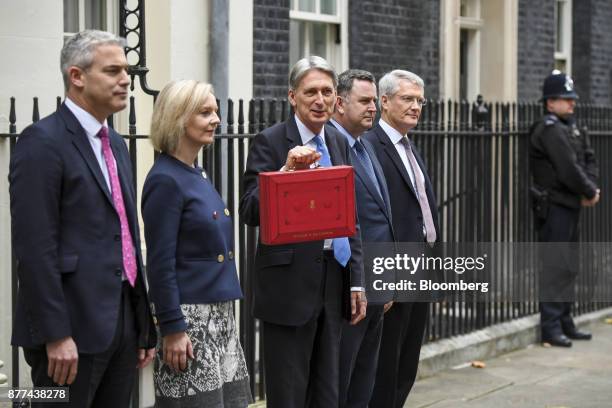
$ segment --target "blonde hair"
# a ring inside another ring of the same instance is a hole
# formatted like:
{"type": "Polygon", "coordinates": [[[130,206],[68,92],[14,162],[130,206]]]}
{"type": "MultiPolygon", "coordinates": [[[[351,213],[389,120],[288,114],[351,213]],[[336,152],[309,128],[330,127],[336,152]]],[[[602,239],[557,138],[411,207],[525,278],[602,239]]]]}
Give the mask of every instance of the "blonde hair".
{"type": "Polygon", "coordinates": [[[155,103],[151,123],[150,140],[155,150],[167,153],[174,153],[177,147],[179,138],[185,134],[185,127],[187,122],[201,107],[205,102],[209,95],[213,93],[212,85],[202,82],[194,80],[181,80],[168,83],[159,94],[155,103]]]}

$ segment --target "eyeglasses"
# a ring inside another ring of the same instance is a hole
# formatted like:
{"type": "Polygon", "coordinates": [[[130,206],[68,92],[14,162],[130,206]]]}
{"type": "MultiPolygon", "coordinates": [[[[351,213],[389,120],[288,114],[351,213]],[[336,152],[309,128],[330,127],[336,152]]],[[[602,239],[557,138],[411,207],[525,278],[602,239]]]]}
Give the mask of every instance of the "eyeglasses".
{"type": "Polygon", "coordinates": [[[411,106],[415,104],[419,106],[420,107],[427,105],[427,99],[423,98],[419,98],[412,96],[403,96],[399,98],[404,102],[411,106]]]}

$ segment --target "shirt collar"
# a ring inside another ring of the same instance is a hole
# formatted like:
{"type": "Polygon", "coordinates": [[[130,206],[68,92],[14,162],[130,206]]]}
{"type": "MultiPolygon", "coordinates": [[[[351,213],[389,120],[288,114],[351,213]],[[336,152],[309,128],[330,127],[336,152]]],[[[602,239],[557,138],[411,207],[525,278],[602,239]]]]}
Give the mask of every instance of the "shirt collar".
{"type": "Polygon", "coordinates": [[[386,122],[381,118],[379,121],[379,123],[382,128],[389,137],[393,144],[397,144],[403,139],[401,138],[407,137],[407,135],[403,135],[398,131],[386,122]]]}
{"type": "MultiPolygon", "coordinates": [[[[294,116],[302,142],[302,145],[305,145],[312,141],[317,135],[312,132],[298,117],[295,113],[294,116]]],[[[324,125],[319,134],[322,139],[325,145],[325,138],[324,125]]]]}
{"type": "Polygon", "coordinates": [[[336,128],[340,133],[344,135],[348,142],[351,148],[353,147],[357,139],[350,135],[348,131],[340,124],[332,118],[330,121],[336,128]]]}
{"type": "Polygon", "coordinates": [[[85,131],[88,136],[97,136],[98,133],[103,126],[107,126],[107,122],[106,120],[101,124],[95,117],[85,110],[79,106],[68,97],[65,97],[65,103],[66,107],[73,113],[78,121],[85,131]]]}

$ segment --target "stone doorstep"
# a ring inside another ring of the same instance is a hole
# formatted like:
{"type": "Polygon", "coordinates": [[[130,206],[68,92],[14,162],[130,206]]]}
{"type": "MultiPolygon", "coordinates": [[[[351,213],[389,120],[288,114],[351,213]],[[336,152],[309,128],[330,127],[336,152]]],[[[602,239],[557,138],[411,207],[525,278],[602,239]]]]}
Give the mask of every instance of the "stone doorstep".
{"type": "MultiPolygon", "coordinates": [[[[540,341],[539,328],[539,313],[525,317],[485,328],[468,334],[440,340],[423,346],[420,356],[419,368],[416,380],[432,376],[441,371],[477,360],[484,360],[526,347],[540,341]]],[[[612,314],[612,307],[578,316],[574,319],[577,326],[582,327],[587,326],[592,322],[603,318],[612,314]]]]}

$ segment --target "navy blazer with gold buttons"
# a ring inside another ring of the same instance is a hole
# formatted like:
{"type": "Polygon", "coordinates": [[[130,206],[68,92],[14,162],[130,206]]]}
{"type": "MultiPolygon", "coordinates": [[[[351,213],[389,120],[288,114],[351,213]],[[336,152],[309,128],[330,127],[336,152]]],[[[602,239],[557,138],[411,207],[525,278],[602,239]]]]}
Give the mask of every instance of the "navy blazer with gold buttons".
{"type": "Polygon", "coordinates": [[[142,211],[147,249],[147,272],[150,294],[162,335],[184,331],[187,327],[180,304],[203,304],[233,300],[242,297],[234,259],[233,226],[230,213],[222,199],[201,168],[189,166],[167,154],[160,154],[145,180],[142,199],[142,211]]]}

